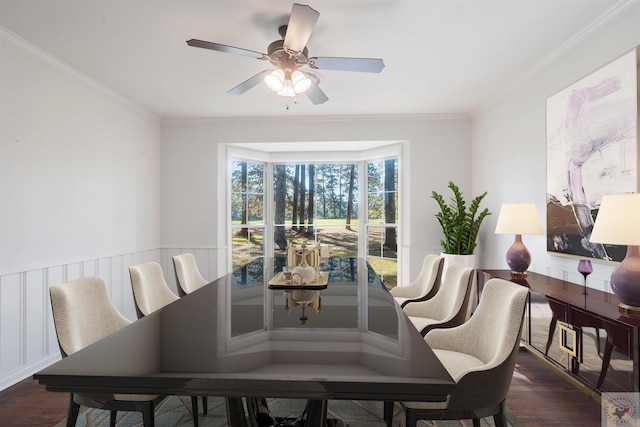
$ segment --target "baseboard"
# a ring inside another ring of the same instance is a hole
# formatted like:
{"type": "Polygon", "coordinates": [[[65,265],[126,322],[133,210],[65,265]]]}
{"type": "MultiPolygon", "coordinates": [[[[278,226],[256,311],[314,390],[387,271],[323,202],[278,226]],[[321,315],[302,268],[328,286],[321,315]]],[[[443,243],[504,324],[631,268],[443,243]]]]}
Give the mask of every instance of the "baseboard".
{"type": "Polygon", "coordinates": [[[10,375],[4,376],[0,382],[0,391],[4,390],[10,387],[31,376],[35,373],[47,367],[61,359],[60,353],[57,353],[40,360],[36,363],[26,366],[10,375]]]}

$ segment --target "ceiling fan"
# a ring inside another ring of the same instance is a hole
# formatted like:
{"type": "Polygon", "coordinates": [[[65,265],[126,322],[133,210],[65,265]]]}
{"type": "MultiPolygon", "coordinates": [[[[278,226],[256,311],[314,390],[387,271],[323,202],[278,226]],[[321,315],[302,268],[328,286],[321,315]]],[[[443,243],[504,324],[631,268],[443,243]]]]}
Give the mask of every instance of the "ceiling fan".
{"type": "Polygon", "coordinates": [[[310,6],[294,3],[291,12],[288,23],[279,28],[279,33],[282,38],[271,43],[268,47],[266,54],[241,48],[195,39],[188,40],[187,45],[196,47],[245,56],[256,59],[268,61],[277,68],[262,71],[231,89],[227,93],[235,95],[239,95],[258,85],[262,80],[272,90],[281,96],[294,97],[300,93],[304,93],[314,105],[321,104],[327,101],[328,97],[318,86],[319,76],[311,70],[334,70],[377,73],[381,72],[384,67],[383,59],[369,58],[325,57],[309,57],[306,45],[320,14],[310,6]]]}

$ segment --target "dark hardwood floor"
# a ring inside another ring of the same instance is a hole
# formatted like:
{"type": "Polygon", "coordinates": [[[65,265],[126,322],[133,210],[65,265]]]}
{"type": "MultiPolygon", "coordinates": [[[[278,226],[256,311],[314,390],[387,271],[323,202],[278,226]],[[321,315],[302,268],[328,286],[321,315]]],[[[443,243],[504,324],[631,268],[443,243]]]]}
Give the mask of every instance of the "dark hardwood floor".
{"type": "MultiPolygon", "coordinates": [[[[600,427],[600,404],[578,389],[571,383],[525,350],[520,350],[518,357],[518,361],[507,401],[507,405],[523,424],[528,427],[551,427],[555,426],[590,427],[600,427]]],[[[0,392],[0,426],[54,426],[66,416],[69,398],[67,394],[48,392],[31,378],[0,392]]]]}

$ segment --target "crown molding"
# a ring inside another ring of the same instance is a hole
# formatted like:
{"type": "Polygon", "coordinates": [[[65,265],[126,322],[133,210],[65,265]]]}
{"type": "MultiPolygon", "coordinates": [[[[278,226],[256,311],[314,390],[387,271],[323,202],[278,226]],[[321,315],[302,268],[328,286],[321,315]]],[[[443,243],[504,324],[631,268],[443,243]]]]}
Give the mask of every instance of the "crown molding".
{"type": "Polygon", "coordinates": [[[438,113],[436,114],[418,114],[396,115],[352,115],[330,116],[302,116],[284,117],[250,116],[211,117],[191,118],[163,118],[162,123],[167,125],[178,124],[213,124],[217,123],[250,122],[258,123],[265,122],[271,123],[312,122],[324,123],[347,122],[388,121],[412,121],[416,122],[427,121],[466,120],[472,119],[469,113],[460,113],[442,114],[438,113]]]}
{"type": "Polygon", "coordinates": [[[615,17],[624,13],[631,7],[637,6],[639,0],[621,0],[604,13],[600,15],[588,25],[583,28],[555,50],[531,67],[518,78],[507,85],[500,92],[477,108],[470,112],[470,117],[475,117],[507,97],[543,71],[546,68],[564,55],[615,17]]]}
{"type": "Polygon", "coordinates": [[[161,118],[102,84],[52,55],[46,51],[32,44],[0,25],[0,39],[5,40],[20,49],[80,81],[92,87],[108,97],[145,116],[159,123],[161,122],[161,118]]]}

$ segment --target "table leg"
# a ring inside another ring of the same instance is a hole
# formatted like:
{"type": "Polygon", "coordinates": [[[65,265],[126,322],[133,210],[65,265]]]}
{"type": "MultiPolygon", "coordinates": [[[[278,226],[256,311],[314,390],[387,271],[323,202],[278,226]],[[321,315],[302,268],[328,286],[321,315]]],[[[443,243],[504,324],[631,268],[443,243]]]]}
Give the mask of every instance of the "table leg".
{"type": "Polygon", "coordinates": [[[343,425],[337,420],[327,420],[327,400],[308,400],[306,407],[302,414],[297,419],[290,419],[276,418],[271,415],[265,398],[246,398],[246,406],[248,415],[248,419],[245,417],[244,406],[241,398],[227,398],[227,416],[229,425],[235,427],[264,427],[268,426],[325,427],[331,427],[343,425]]]}
{"type": "Polygon", "coordinates": [[[308,410],[305,425],[305,427],[324,427],[327,423],[327,400],[309,400],[307,406],[308,410]]]}
{"type": "Polygon", "coordinates": [[[229,426],[240,427],[248,427],[246,421],[244,405],[242,398],[232,398],[228,397],[225,399],[226,403],[227,419],[229,426]]]}

